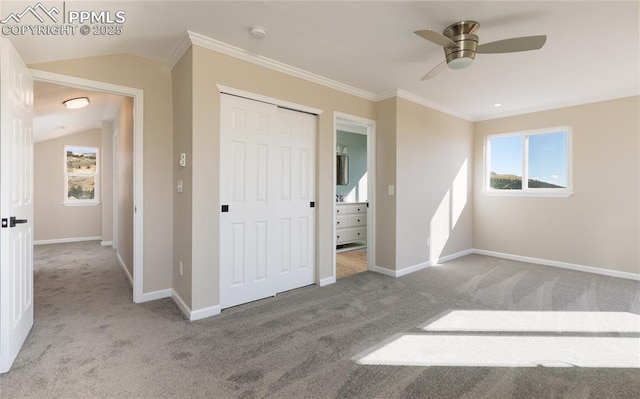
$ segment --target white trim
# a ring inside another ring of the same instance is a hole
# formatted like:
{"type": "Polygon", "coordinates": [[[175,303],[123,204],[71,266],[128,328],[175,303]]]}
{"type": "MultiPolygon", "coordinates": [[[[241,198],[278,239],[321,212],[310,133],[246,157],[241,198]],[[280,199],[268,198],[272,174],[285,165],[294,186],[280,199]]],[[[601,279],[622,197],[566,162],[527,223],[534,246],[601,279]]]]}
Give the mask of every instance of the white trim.
{"type": "Polygon", "coordinates": [[[475,253],[475,249],[468,249],[448,255],[432,260],[424,262],[411,266],[398,270],[393,270],[383,267],[378,266],[374,266],[373,271],[389,276],[394,277],[399,277],[433,266],[461,257],[474,253],[475,253]]]}
{"type": "Polygon", "coordinates": [[[113,244],[113,242],[111,241],[101,241],[101,246],[103,247],[112,246],[113,244]]]}
{"type": "Polygon", "coordinates": [[[387,276],[393,277],[397,277],[395,271],[384,267],[379,266],[375,265],[377,266],[373,266],[373,271],[387,276]]]}
{"type": "Polygon", "coordinates": [[[221,94],[228,94],[263,102],[299,111],[301,111],[317,115],[321,115],[324,111],[324,110],[286,101],[279,99],[255,93],[218,84],[215,84],[221,94]]]}
{"type": "Polygon", "coordinates": [[[180,39],[169,55],[165,60],[164,63],[171,71],[175,66],[180,60],[192,45],[190,36],[187,31],[180,39]]]}
{"type": "Polygon", "coordinates": [[[172,296],[172,290],[173,289],[169,288],[167,289],[159,290],[147,293],[145,293],[141,296],[141,300],[136,303],[141,303],[148,302],[160,299],[169,298],[172,296]]]}
{"type": "Polygon", "coordinates": [[[383,267],[378,266],[374,266],[373,271],[389,276],[394,277],[401,277],[414,272],[425,269],[433,264],[432,262],[428,261],[411,266],[398,270],[393,270],[383,267]]]}
{"type": "Polygon", "coordinates": [[[184,301],[176,291],[172,289],[171,296],[174,301],[179,309],[187,319],[188,320],[190,320],[191,314],[191,310],[190,308],[184,301]]]}
{"type": "Polygon", "coordinates": [[[471,248],[466,250],[461,251],[435,259],[430,261],[430,265],[433,266],[453,260],[457,258],[469,255],[474,253],[474,249],[471,248]]]}
{"type": "MultiPolygon", "coordinates": [[[[376,121],[369,119],[341,112],[334,111],[333,120],[333,140],[331,151],[334,152],[337,145],[337,132],[339,127],[349,126],[353,133],[366,135],[367,139],[367,201],[368,205],[367,214],[367,270],[371,271],[375,269],[375,249],[376,241],[375,237],[376,183],[376,121]],[[355,132],[352,130],[357,130],[358,125],[365,127],[365,132],[355,132]]],[[[335,281],[337,277],[336,265],[337,263],[336,254],[336,208],[337,204],[335,200],[336,196],[336,186],[335,181],[332,185],[332,214],[332,277],[335,281]]],[[[336,176],[336,163],[334,159],[332,163],[333,172],[331,176],[336,176]]]]}
{"type": "Polygon", "coordinates": [[[81,237],[65,238],[57,239],[41,240],[33,241],[33,245],[44,245],[53,244],[70,243],[77,242],[94,241],[98,241],[102,240],[102,236],[90,236],[88,237],[81,237]]]}
{"type": "Polygon", "coordinates": [[[133,287],[133,278],[128,269],[125,263],[121,257],[119,252],[116,252],[116,256],[119,264],[122,270],[126,276],[128,280],[130,285],[133,287]]]}
{"type": "MultiPolygon", "coordinates": [[[[372,101],[376,98],[375,94],[345,84],[316,74],[257,54],[252,54],[242,49],[191,31],[187,31],[188,38],[192,44],[261,66],[270,69],[340,91],[349,94],[372,101]]],[[[187,51],[188,47],[180,43],[174,51],[187,51]]],[[[171,55],[171,60],[179,57],[177,52],[171,55]]]]}
{"type": "Polygon", "coordinates": [[[190,321],[195,321],[210,317],[217,315],[221,313],[221,306],[219,305],[214,305],[216,306],[212,306],[205,308],[197,310],[191,311],[190,321]]]}
{"type": "Polygon", "coordinates": [[[337,281],[336,280],[335,276],[331,276],[320,280],[318,284],[318,286],[323,287],[328,285],[333,284],[337,281]]]}
{"type": "Polygon", "coordinates": [[[171,290],[171,296],[174,301],[179,309],[183,314],[189,321],[195,321],[217,315],[221,313],[221,306],[217,305],[193,311],[189,307],[175,290],[171,290]]]}
{"type": "Polygon", "coordinates": [[[131,97],[133,98],[134,116],[134,163],[133,167],[134,179],[133,198],[134,204],[134,215],[133,250],[134,254],[133,277],[133,301],[137,303],[143,302],[144,262],[144,221],[143,196],[144,192],[143,171],[144,113],[144,91],[140,89],[66,75],[34,69],[30,69],[34,80],[66,85],[131,97]]]}
{"type": "Polygon", "coordinates": [[[90,200],[74,200],[73,202],[69,201],[70,202],[61,202],[60,205],[71,207],[78,206],[76,207],[89,206],[97,206],[101,204],[101,202],[100,201],[90,200]]]}
{"type": "Polygon", "coordinates": [[[472,253],[483,255],[506,259],[523,262],[567,269],[595,274],[640,281],[640,274],[631,273],[582,265],[550,260],[517,255],[478,249],[474,249],[472,253]]]}
{"type": "Polygon", "coordinates": [[[433,264],[432,263],[431,261],[426,261],[428,262],[424,262],[395,271],[395,276],[397,277],[401,277],[414,272],[425,269],[433,264]]]}
{"type": "Polygon", "coordinates": [[[393,90],[381,93],[376,96],[374,101],[378,102],[389,98],[396,97],[424,106],[437,111],[469,121],[473,121],[475,120],[470,114],[464,113],[454,109],[444,107],[432,101],[409,92],[402,89],[393,90]]]}

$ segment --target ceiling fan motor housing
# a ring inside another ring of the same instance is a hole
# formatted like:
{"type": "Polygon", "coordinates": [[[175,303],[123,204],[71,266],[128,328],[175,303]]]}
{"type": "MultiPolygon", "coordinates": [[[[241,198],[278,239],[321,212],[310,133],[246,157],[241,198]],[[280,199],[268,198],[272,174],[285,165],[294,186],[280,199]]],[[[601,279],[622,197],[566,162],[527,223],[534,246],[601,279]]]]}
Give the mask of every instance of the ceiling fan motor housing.
{"type": "Polygon", "coordinates": [[[468,67],[475,58],[478,44],[478,37],[475,33],[479,27],[479,23],[474,21],[462,21],[451,25],[444,30],[443,34],[457,44],[457,47],[444,47],[445,56],[449,68],[454,69],[460,69],[468,67]]]}

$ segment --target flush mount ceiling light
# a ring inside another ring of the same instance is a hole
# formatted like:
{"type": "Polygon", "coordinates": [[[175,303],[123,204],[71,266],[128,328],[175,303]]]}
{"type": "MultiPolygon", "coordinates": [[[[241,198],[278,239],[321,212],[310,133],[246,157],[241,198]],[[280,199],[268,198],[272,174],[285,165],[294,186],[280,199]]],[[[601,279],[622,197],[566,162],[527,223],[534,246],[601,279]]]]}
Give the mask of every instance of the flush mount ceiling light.
{"type": "Polygon", "coordinates": [[[265,27],[259,26],[251,26],[249,29],[249,34],[256,39],[263,39],[267,36],[267,31],[265,27]]]}
{"type": "Polygon", "coordinates": [[[79,109],[87,106],[90,102],[88,98],[89,97],[79,97],[77,98],[68,99],[62,103],[66,108],[71,109],[79,109]]]}

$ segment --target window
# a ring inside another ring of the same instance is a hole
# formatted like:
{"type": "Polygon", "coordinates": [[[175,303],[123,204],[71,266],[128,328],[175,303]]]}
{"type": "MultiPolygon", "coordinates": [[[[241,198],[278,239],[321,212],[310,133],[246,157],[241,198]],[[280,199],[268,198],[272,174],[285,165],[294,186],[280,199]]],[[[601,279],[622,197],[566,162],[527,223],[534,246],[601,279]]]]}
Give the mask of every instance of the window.
{"type": "Polygon", "coordinates": [[[567,127],[531,131],[487,136],[485,148],[485,194],[518,195],[567,196],[572,195],[571,188],[571,130],[567,127]]]}
{"type": "Polygon", "coordinates": [[[99,199],[98,194],[98,148],[85,147],[65,146],[65,163],[64,167],[65,187],[65,196],[64,203],[67,205],[94,205],[98,203],[99,199]]]}

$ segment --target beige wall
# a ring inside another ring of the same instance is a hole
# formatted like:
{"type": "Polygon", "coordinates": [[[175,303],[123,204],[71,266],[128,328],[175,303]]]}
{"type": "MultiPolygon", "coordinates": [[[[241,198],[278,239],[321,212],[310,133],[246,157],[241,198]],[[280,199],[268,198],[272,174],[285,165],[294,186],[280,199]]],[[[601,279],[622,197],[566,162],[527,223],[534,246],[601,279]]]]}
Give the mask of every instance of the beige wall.
{"type": "MultiPolygon", "coordinates": [[[[62,203],[65,197],[64,184],[65,145],[94,147],[99,149],[99,158],[103,156],[101,149],[101,130],[95,129],[34,144],[34,241],[56,240],[74,238],[101,237],[101,205],[89,206],[66,206],[62,203]]],[[[105,193],[104,189],[100,194],[100,198],[111,194],[111,189],[105,193]]]]}
{"type": "Polygon", "coordinates": [[[472,199],[469,195],[472,185],[473,124],[469,122],[403,99],[398,99],[397,103],[396,184],[396,270],[414,266],[472,248],[472,199]],[[429,237],[431,246],[426,246],[429,237]]]}
{"type": "Polygon", "coordinates": [[[113,147],[113,142],[112,138],[113,126],[113,121],[103,121],[101,132],[102,151],[101,162],[101,180],[102,194],[101,199],[102,203],[101,210],[102,218],[101,229],[102,243],[112,242],[113,238],[113,147]]]}
{"type": "Polygon", "coordinates": [[[475,123],[474,202],[474,248],[632,273],[640,273],[640,196],[639,192],[640,170],[640,97],[633,97],[475,123]],[[575,194],[568,198],[487,197],[482,191],[483,151],[484,139],[486,135],[558,126],[567,124],[573,128],[573,182],[575,194]]]}
{"type": "Polygon", "coordinates": [[[397,127],[396,118],[398,97],[394,97],[377,103],[376,144],[376,187],[375,250],[376,254],[375,258],[376,266],[395,270],[396,258],[396,196],[387,194],[389,185],[396,186],[396,133],[397,127]]]}
{"type": "Polygon", "coordinates": [[[132,55],[119,54],[84,58],[29,65],[32,68],[140,89],[144,90],[144,162],[143,166],[144,182],[144,225],[143,229],[144,281],[144,293],[170,288],[172,283],[171,265],[173,228],[172,223],[173,202],[172,154],[172,100],[170,71],[160,63],[132,55]]]}
{"type": "MultiPolygon", "coordinates": [[[[319,267],[317,279],[329,278],[332,274],[333,240],[333,189],[334,185],[333,166],[335,151],[333,144],[333,110],[375,120],[375,103],[224,55],[193,45],[192,50],[183,57],[192,57],[193,112],[191,169],[193,185],[191,209],[179,209],[180,213],[191,213],[193,240],[192,244],[191,287],[192,291],[184,293],[183,299],[191,298],[191,303],[186,304],[196,310],[219,304],[219,158],[220,94],[215,85],[220,84],[287,101],[325,110],[318,118],[317,173],[317,229],[318,239],[316,263],[319,267]]],[[[188,251],[185,243],[174,249],[181,253],[188,251]]]]}
{"type": "Polygon", "coordinates": [[[193,148],[192,143],[193,103],[193,81],[192,75],[193,67],[192,63],[191,48],[172,70],[174,128],[173,137],[174,141],[172,162],[174,178],[174,187],[178,180],[183,180],[183,193],[178,193],[173,189],[173,210],[174,228],[176,233],[173,237],[173,289],[186,303],[191,304],[191,295],[192,275],[191,271],[192,257],[192,217],[191,213],[193,197],[192,190],[192,169],[193,148]],[[185,168],[178,165],[180,153],[185,153],[187,162],[185,168]],[[183,264],[183,276],[180,275],[178,264],[181,260],[183,264]]]}
{"type": "Polygon", "coordinates": [[[118,188],[117,192],[118,196],[117,201],[118,216],[117,227],[117,241],[115,247],[131,276],[133,276],[133,242],[134,220],[134,190],[133,167],[134,158],[133,151],[134,134],[133,123],[133,99],[127,96],[122,102],[113,124],[114,131],[118,133],[117,146],[117,168],[117,182],[118,188]]]}

